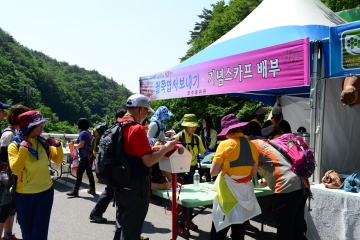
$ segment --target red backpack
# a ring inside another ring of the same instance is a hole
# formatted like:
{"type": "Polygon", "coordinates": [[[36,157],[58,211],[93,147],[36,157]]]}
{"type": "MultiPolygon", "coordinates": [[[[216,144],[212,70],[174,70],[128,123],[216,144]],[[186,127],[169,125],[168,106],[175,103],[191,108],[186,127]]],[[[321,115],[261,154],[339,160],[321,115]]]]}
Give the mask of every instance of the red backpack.
{"type": "Polygon", "coordinates": [[[268,142],[289,160],[292,165],[291,170],[297,175],[306,179],[310,177],[314,172],[316,165],[316,163],[312,152],[302,138],[298,137],[293,134],[289,133],[290,134],[284,134],[277,138],[268,142]]]}

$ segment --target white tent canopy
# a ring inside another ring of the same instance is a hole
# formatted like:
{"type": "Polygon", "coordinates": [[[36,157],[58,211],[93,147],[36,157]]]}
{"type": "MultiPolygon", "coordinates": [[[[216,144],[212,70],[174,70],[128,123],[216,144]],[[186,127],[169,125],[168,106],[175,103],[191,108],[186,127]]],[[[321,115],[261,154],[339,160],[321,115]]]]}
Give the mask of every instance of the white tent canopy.
{"type": "Polygon", "coordinates": [[[235,27],[215,42],[212,45],[237,37],[262,30],[286,26],[295,26],[316,25],[333,26],[345,23],[345,21],[333,12],[320,1],[318,0],[264,0],[259,6],[240,23],[235,27]]]}

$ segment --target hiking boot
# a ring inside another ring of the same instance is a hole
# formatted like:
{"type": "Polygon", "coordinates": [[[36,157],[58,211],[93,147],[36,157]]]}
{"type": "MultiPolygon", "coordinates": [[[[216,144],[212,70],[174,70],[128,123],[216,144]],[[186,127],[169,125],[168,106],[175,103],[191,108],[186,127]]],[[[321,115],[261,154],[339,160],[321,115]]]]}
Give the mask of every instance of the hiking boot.
{"type": "Polygon", "coordinates": [[[142,235],[141,235],[139,240],[149,240],[149,237],[142,235]]]}
{"type": "MultiPolygon", "coordinates": [[[[188,225],[189,229],[193,230],[197,230],[198,228],[199,227],[195,224],[194,223],[193,221],[190,221],[190,225],[189,226],[188,225]]],[[[184,225],[187,226],[187,222],[188,221],[184,220],[184,225]]]]}
{"type": "Polygon", "coordinates": [[[77,189],[73,189],[73,191],[66,194],[69,196],[76,197],[80,196],[79,195],[79,190],[77,189]]]}
{"type": "Polygon", "coordinates": [[[107,219],[102,217],[103,216],[99,216],[91,214],[90,213],[89,219],[95,222],[96,223],[106,223],[107,221],[107,219]]]}
{"type": "Polygon", "coordinates": [[[186,230],[183,224],[179,223],[178,226],[178,234],[181,235],[185,235],[186,234],[186,230]]]}
{"type": "Polygon", "coordinates": [[[90,187],[87,192],[89,193],[87,194],[95,195],[96,194],[95,189],[96,188],[92,188],[90,187]]]}

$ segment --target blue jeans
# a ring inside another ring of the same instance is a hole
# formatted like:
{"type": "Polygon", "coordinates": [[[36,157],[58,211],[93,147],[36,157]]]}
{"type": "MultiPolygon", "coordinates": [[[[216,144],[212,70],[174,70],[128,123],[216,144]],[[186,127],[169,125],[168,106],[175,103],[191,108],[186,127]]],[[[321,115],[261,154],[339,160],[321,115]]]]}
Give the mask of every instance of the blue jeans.
{"type": "Polygon", "coordinates": [[[18,221],[22,231],[23,240],[48,240],[48,233],[50,218],[54,197],[54,190],[53,185],[51,188],[45,191],[38,193],[32,194],[28,194],[16,193],[16,206],[18,221]]]}

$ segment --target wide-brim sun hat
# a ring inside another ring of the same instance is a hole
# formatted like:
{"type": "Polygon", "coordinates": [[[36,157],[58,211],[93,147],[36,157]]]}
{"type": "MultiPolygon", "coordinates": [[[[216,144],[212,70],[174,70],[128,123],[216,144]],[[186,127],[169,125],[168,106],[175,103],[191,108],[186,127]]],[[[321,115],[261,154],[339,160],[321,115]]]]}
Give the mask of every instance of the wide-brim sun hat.
{"type": "Polygon", "coordinates": [[[218,137],[223,137],[227,135],[230,130],[248,125],[250,123],[248,122],[240,122],[236,116],[235,114],[231,114],[224,116],[221,120],[221,126],[222,130],[218,135],[218,137]]]}
{"type": "Polygon", "coordinates": [[[183,118],[183,120],[181,124],[181,126],[186,127],[199,127],[199,125],[197,121],[197,119],[195,115],[196,114],[185,114],[183,118]]]}
{"type": "Polygon", "coordinates": [[[50,120],[50,118],[43,118],[40,112],[35,110],[30,110],[32,111],[28,111],[19,115],[17,119],[19,129],[18,132],[20,135],[24,135],[27,134],[32,127],[46,122],[50,120]]]}

